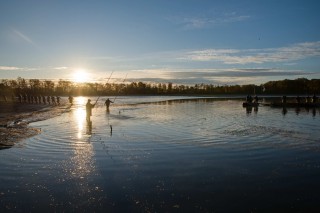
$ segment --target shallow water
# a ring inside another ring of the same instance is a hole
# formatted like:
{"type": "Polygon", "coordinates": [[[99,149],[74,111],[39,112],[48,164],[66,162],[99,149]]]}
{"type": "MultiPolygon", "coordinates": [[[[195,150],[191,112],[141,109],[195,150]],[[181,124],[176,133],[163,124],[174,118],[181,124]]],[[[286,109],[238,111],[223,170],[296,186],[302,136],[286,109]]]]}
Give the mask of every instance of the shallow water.
{"type": "Polygon", "coordinates": [[[320,179],[320,113],[319,109],[281,109],[262,106],[257,109],[243,109],[241,100],[200,99],[180,97],[117,97],[115,103],[111,105],[110,112],[106,111],[103,105],[105,98],[101,98],[93,112],[91,125],[85,120],[85,109],[86,97],[77,97],[71,110],[57,117],[31,124],[32,127],[41,128],[42,133],[19,143],[10,149],[0,150],[1,159],[0,164],[0,210],[11,210],[20,212],[40,210],[62,211],[79,211],[154,212],[230,212],[293,211],[320,210],[319,201],[320,179]]]}

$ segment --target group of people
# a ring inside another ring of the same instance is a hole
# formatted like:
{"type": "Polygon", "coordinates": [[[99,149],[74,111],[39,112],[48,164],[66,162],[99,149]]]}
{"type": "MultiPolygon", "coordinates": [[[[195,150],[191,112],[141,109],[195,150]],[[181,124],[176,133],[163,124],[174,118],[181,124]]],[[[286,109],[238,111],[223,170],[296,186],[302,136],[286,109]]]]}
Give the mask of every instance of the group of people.
{"type": "MultiPolygon", "coordinates": [[[[318,99],[316,95],[314,94],[311,98],[309,95],[306,97],[300,97],[299,94],[296,98],[296,103],[301,104],[299,103],[303,103],[303,98],[305,101],[305,103],[317,103],[317,99],[318,99]]],[[[287,99],[287,96],[284,95],[282,98],[282,103],[286,103],[287,99]]]]}
{"type": "MultiPolygon", "coordinates": [[[[303,103],[303,98],[305,101],[305,103],[317,103],[318,99],[318,98],[315,94],[311,97],[308,95],[307,97],[303,97],[297,96],[296,98],[296,102],[299,103],[303,103]]],[[[256,94],[253,98],[251,95],[247,95],[246,100],[247,103],[258,103],[259,99],[257,95],[256,94]]],[[[282,96],[282,103],[286,103],[287,101],[287,96],[283,95],[285,96],[282,96]]]]}
{"type": "MultiPolygon", "coordinates": [[[[86,119],[89,123],[90,122],[90,118],[92,115],[92,110],[95,106],[97,102],[95,104],[91,104],[91,99],[88,99],[86,106],[86,119]]],[[[111,101],[109,98],[105,101],[104,105],[106,106],[106,110],[109,111],[110,104],[115,102],[111,101]]]]}
{"type": "Polygon", "coordinates": [[[314,94],[311,98],[308,94],[308,96],[304,98],[302,98],[299,96],[296,97],[296,102],[298,103],[302,103],[302,100],[305,99],[305,103],[317,103],[317,99],[318,99],[316,95],[314,94]]]}
{"type": "Polygon", "coordinates": [[[58,96],[49,96],[37,95],[33,95],[23,94],[25,95],[20,94],[19,93],[18,98],[19,103],[38,104],[47,104],[60,105],[60,101],[62,99],[58,96]]]}
{"type": "Polygon", "coordinates": [[[247,103],[258,103],[259,99],[257,95],[256,94],[253,98],[251,95],[247,95],[246,100],[247,103]]]}
{"type": "MultiPolygon", "coordinates": [[[[19,94],[17,98],[18,98],[19,103],[24,104],[47,104],[60,105],[60,100],[62,99],[58,96],[49,96],[37,95],[19,94]]],[[[96,104],[91,104],[91,100],[89,98],[86,105],[86,110],[87,120],[90,121],[90,118],[92,114],[92,108],[94,108],[96,104]]],[[[106,109],[109,113],[109,108],[111,103],[115,103],[108,98],[105,102],[104,104],[106,107],[106,109]]],[[[73,98],[74,97],[70,96],[68,98],[70,104],[73,105],[73,98]]],[[[12,101],[15,101],[17,97],[13,96],[12,96],[12,101]]],[[[3,96],[4,101],[7,102],[7,100],[6,96],[3,96]]]]}

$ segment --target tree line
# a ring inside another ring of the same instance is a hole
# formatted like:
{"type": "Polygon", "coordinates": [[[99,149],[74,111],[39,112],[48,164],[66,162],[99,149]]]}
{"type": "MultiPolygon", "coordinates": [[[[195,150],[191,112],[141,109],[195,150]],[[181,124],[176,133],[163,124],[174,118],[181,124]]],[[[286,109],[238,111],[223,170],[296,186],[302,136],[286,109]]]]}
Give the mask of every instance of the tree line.
{"type": "Polygon", "coordinates": [[[61,79],[57,81],[34,79],[26,79],[19,77],[16,79],[2,79],[0,82],[0,91],[2,96],[17,96],[21,94],[25,94],[65,96],[79,96],[77,95],[92,96],[99,95],[104,96],[127,95],[245,95],[249,94],[282,95],[295,95],[318,94],[320,93],[320,79],[313,79],[309,80],[305,78],[301,78],[293,80],[287,80],[272,81],[259,85],[250,84],[246,85],[224,85],[202,84],[188,85],[174,84],[170,82],[166,83],[147,83],[141,82],[119,83],[77,83],[61,79]]]}

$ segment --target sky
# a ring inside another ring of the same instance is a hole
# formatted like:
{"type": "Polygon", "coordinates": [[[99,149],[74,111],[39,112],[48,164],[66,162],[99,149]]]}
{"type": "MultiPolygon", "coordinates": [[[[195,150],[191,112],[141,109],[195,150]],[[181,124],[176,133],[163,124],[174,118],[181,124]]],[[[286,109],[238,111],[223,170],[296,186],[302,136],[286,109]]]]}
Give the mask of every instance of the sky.
{"type": "Polygon", "coordinates": [[[14,79],[18,77],[29,79],[34,78],[55,80],[60,79],[69,80],[107,82],[128,82],[137,81],[161,83],[171,82],[177,84],[259,84],[275,80],[303,78],[313,79],[320,78],[320,1],[314,0],[157,0],[92,0],[88,1],[76,0],[0,0],[0,79],[14,79]]]}

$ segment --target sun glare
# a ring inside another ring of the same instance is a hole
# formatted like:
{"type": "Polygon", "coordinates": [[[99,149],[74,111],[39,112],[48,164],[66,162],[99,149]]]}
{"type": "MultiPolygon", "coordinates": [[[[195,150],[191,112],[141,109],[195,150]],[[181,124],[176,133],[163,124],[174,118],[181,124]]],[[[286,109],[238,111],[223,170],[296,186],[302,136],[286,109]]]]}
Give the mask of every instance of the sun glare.
{"type": "Polygon", "coordinates": [[[88,81],[88,74],[85,70],[81,69],[77,70],[75,70],[73,76],[73,81],[77,82],[78,83],[82,83],[88,81]]]}

